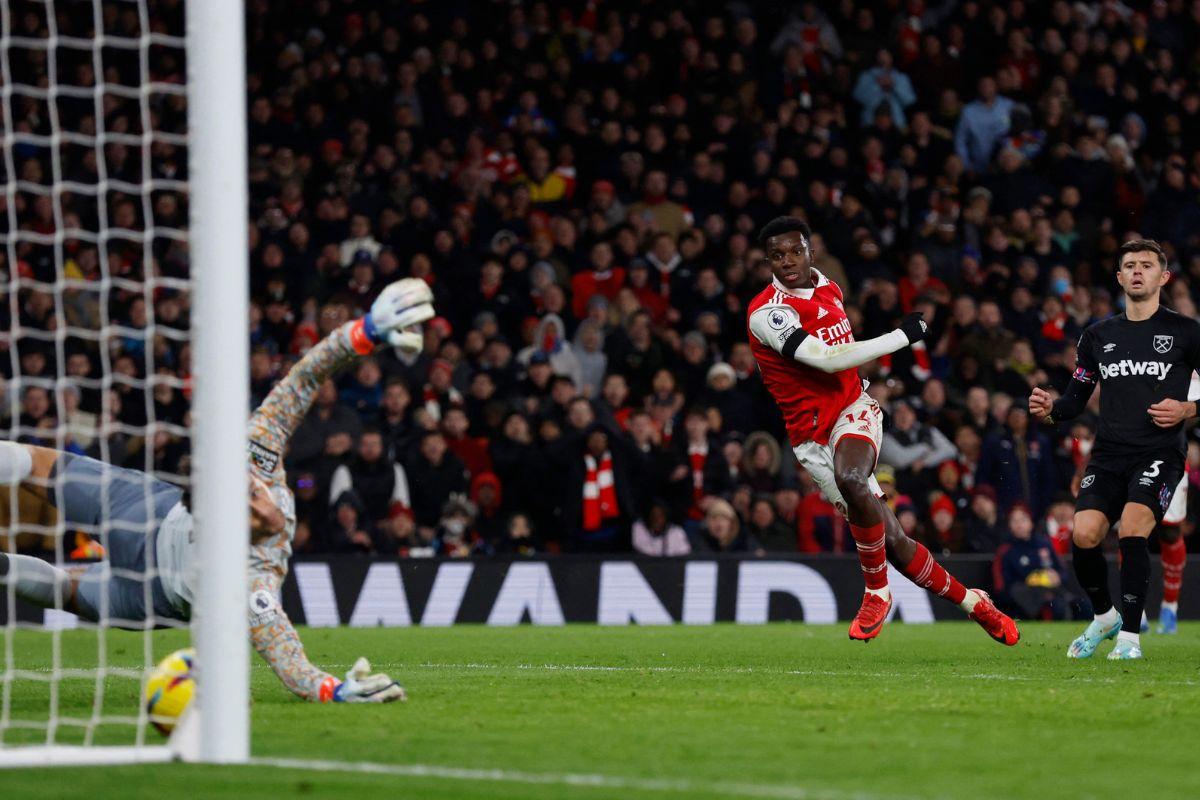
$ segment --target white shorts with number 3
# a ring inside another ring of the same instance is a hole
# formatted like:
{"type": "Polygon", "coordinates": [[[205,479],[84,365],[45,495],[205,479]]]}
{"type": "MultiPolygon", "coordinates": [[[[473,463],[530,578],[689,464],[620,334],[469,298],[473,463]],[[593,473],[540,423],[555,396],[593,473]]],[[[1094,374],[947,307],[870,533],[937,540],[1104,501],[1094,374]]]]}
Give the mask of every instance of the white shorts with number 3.
{"type": "MultiPolygon", "coordinates": [[[[831,503],[846,517],[847,511],[846,504],[836,484],[834,462],[834,454],[840,441],[848,437],[864,439],[871,443],[874,450],[876,465],[882,438],[882,411],[875,401],[864,391],[856,401],[843,409],[831,432],[829,443],[824,445],[811,441],[796,446],[793,451],[798,461],[809,473],[825,499],[831,503]]],[[[869,479],[869,487],[876,496],[883,496],[882,491],[873,474],[869,479]]]]}

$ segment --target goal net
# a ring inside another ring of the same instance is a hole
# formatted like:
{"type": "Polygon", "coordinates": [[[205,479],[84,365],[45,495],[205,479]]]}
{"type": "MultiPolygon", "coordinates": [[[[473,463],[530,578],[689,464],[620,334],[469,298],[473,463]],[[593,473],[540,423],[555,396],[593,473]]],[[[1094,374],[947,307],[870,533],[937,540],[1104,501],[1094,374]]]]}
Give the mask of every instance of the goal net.
{"type": "Polygon", "coordinates": [[[167,760],[178,756],[233,762],[248,757],[248,667],[245,629],[246,509],[245,167],[243,22],[238,0],[31,0],[0,0],[0,288],[0,439],[41,447],[28,479],[0,486],[0,547],[9,558],[0,603],[3,624],[0,681],[0,765],[167,760]],[[185,744],[165,739],[153,726],[143,694],[149,671],[165,654],[195,645],[197,690],[185,744]],[[163,613],[165,571],[159,567],[157,532],[170,508],[183,500],[194,515],[199,581],[190,615],[163,613]],[[17,588],[42,575],[52,576],[48,607],[33,602],[17,588]]]}

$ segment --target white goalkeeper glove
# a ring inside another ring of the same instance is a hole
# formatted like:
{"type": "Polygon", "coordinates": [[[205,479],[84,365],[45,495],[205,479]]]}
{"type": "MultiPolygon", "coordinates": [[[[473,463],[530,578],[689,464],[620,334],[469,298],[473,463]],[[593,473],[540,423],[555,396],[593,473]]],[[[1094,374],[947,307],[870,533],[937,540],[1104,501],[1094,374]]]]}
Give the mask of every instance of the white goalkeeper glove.
{"type": "Polygon", "coordinates": [[[360,657],[346,674],[345,680],[334,691],[333,698],[334,702],[361,703],[381,703],[407,700],[405,690],[399,684],[384,673],[371,674],[369,661],[364,657],[360,657]]]}
{"type": "Polygon", "coordinates": [[[410,355],[421,351],[423,344],[423,336],[420,330],[408,330],[432,318],[435,314],[432,304],[432,293],[428,285],[421,279],[409,278],[394,282],[387,286],[373,303],[371,309],[363,318],[363,331],[374,344],[386,343],[410,355]]]}

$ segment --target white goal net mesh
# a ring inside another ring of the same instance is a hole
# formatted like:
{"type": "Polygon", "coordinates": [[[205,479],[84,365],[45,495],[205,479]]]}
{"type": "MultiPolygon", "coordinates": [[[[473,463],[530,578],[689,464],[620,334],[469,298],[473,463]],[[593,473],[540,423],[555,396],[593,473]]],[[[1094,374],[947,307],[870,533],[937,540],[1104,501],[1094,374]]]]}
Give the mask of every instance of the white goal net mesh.
{"type": "Polygon", "coordinates": [[[186,631],[154,630],[187,625],[159,615],[153,537],[166,483],[183,486],[189,471],[190,292],[187,246],[187,129],[183,1],[179,0],[0,0],[0,176],[0,352],[0,421],[4,439],[61,451],[46,477],[39,479],[40,460],[25,483],[0,487],[0,547],[8,556],[33,556],[81,580],[78,595],[61,585],[46,610],[18,596],[12,558],[0,605],[4,626],[0,745],[157,745],[163,740],[149,725],[142,693],[148,668],[162,655],[187,643],[186,631]],[[143,552],[111,557],[131,542],[130,532],[142,536],[143,552]],[[97,622],[69,612],[84,601],[97,607],[97,622]],[[117,611],[140,603],[146,617],[117,618],[117,611]],[[88,459],[137,471],[107,472],[88,459]]]}

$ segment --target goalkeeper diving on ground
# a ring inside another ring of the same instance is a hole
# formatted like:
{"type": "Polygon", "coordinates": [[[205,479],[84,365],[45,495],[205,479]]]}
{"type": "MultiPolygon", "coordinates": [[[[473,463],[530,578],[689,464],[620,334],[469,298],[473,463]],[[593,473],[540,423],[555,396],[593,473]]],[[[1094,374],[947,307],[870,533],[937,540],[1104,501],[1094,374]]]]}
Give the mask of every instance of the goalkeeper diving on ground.
{"type": "MultiPolygon", "coordinates": [[[[18,598],[42,607],[62,608],[90,621],[104,621],[112,627],[139,629],[156,620],[189,621],[199,571],[188,495],[178,487],[145,474],[57,450],[0,441],[0,521],[11,527],[64,525],[66,529],[105,530],[106,560],[68,571],[34,557],[0,553],[0,584],[12,585],[18,598]]],[[[311,349],[281,380],[250,418],[248,435],[250,495],[249,623],[252,644],[290,691],[307,700],[321,702],[387,702],[406,698],[402,687],[385,674],[371,674],[367,660],[360,658],[341,681],[310,663],[298,635],[279,602],[296,526],[294,499],[281,464],[287,441],[308,411],[323,381],[349,363],[384,343],[411,354],[421,350],[423,338],[417,326],[434,316],[431,291],[423,281],[407,278],[387,286],[365,316],[342,325],[311,349]]]]}

